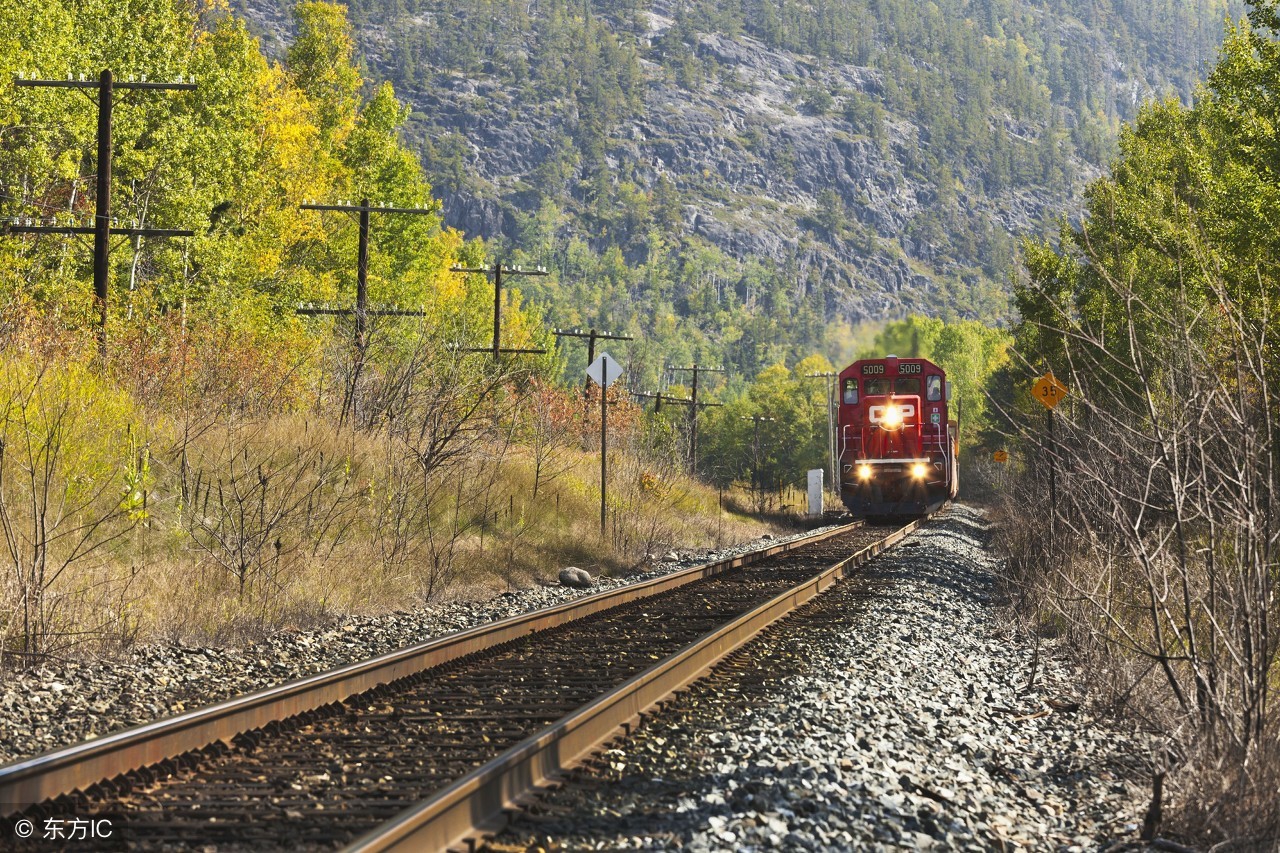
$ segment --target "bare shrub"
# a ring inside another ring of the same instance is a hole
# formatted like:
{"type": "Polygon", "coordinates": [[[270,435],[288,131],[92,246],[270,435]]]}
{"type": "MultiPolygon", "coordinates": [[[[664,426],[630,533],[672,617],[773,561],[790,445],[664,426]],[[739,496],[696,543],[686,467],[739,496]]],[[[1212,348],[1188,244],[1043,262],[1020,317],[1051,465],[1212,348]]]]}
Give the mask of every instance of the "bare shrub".
{"type": "Polygon", "coordinates": [[[552,482],[573,467],[568,449],[575,432],[580,428],[581,408],[568,392],[535,378],[531,383],[517,414],[518,431],[516,436],[527,449],[533,461],[534,473],[532,496],[536,500],[542,485],[552,482]]]}
{"type": "MultiPolygon", "coordinates": [[[[1277,502],[1275,374],[1269,305],[1256,302],[1245,311],[1218,282],[1207,263],[1201,267],[1207,293],[1199,300],[1174,288],[1153,298],[1095,265],[1112,307],[1101,321],[1089,322],[1061,305],[1039,322],[1056,372],[1072,389],[1069,401],[1053,413],[1055,434],[1050,440],[1042,411],[1006,416],[1027,449],[1028,466],[1006,496],[1006,537],[1012,573],[1027,604],[1049,613],[1094,661],[1103,687],[1166,739],[1154,773],[1167,773],[1178,804],[1174,827],[1205,840],[1231,839],[1247,844],[1280,832],[1275,788],[1280,777],[1280,666],[1280,603],[1276,595],[1280,514],[1277,502]],[[1047,473],[1052,464],[1057,476],[1057,505],[1049,507],[1047,473]]],[[[1045,368],[1027,364],[1029,375],[1045,368]]]]}
{"type": "Polygon", "coordinates": [[[84,364],[74,361],[55,366],[47,360],[9,359],[0,382],[0,536],[4,546],[3,579],[5,605],[0,610],[0,664],[13,657],[29,663],[83,644],[125,638],[132,631],[125,615],[129,581],[105,570],[110,546],[122,539],[144,515],[145,479],[137,464],[132,428],[136,413],[128,397],[105,386],[84,364]]]}
{"type": "Polygon", "coordinates": [[[385,475],[379,482],[372,529],[386,571],[410,575],[421,600],[433,600],[447,590],[457,574],[464,543],[488,519],[503,460],[507,458],[518,417],[528,398],[529,370],[516,361],[491,362],[482,356],[466,353],[424,333],[415,346],[368,369],[354,410],[364,430],[379,437],[385,475]]]}
{"type": "Polygon", "coordinates": [[[239,598],[252,595],[260,599],[282,591],[291,569],[303,558],[321,559],[342,544],[357,521],[356,511],[363,494],[353,476],[354,458],[349,442],[342,452],[327,452],[322,429],[311,429],[304,420],[301,435],[288,442],[279,441],[279,436],[264,437],[258,425],[242,425],[225,429],[219,441],[187,467],[184,492],[191,496],[183,514],[186,531],[199,549],[234,580],[239,598]]]}

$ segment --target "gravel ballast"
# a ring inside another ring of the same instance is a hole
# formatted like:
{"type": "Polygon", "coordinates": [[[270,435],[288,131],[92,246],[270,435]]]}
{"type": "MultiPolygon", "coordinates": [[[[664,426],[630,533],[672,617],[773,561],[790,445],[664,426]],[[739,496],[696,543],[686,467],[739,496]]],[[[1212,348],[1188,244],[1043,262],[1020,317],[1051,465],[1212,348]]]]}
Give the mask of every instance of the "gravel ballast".
{"type": "Polygon", "coordinates": [[[1012,632],[993,599],[996,562],[987,549],[987,531],[979,512],[958,506],[807,608],[784,620],[649,720],[517,820],[492,843],[495,850],[657,848],[694,850],[833,849],[1102,849],[1118,839],[1133,839],[1147,805],[1146,743],[1091,713],[1078,692],[1081,676],[1046,644],[1012,632]]]}
{"type": "Polygon", "coordinates": [[[482,601],[460,601],[429,605],[416,610],[369,617],[349,617],[321,630],[284,632],[260,642],[236,648],[147,645],[118,661],[61,661],[7,677],[0,689],[0,765],[30,756],[393,651],[443,635],[705,563],[786,541],[790,538],[767,535],[751,542],[712,551],[672,551],[650,566],[651,571],[623,578],[598,577],[589,590],[552,585],[502,593],[482,601]]]}

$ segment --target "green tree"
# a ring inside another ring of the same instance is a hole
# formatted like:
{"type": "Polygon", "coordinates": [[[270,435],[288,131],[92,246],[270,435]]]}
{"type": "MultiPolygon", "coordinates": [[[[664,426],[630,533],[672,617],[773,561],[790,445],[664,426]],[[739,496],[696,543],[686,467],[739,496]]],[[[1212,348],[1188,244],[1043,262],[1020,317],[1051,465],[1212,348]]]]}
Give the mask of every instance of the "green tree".
{"type": "Polygon", "coordinates": [[[342,143],[355,125],[362,78],[353,63],[355,49],[345,11],[346,7],[333,3],[309,0],[297,4],[293,13],[298,34],[287,52],[287,64],[298,86],[310,100],[322,143],[331,147],[342,143]]]}

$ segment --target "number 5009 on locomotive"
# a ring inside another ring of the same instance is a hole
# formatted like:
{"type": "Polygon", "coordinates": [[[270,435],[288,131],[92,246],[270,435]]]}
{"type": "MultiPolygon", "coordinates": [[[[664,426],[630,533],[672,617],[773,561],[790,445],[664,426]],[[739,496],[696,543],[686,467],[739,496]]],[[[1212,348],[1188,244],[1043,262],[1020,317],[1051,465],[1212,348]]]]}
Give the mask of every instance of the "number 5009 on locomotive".
{"type": "Polygon", "coordinates": [[[839,373],[838,443],[841,497],[853,515],[885,518],[923,515],[958,495],[958,422],[950,417],[951,385],[942,369],[926,359],[891,356],[856,361],[839,373]]]}

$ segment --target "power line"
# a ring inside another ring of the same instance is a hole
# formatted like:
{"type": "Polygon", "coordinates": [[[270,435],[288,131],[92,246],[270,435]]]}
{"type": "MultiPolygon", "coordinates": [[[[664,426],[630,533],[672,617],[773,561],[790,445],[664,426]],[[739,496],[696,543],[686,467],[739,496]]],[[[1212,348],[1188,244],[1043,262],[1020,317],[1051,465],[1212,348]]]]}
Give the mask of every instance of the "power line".
{"type": "Polygon", "coordinates": [[[15,80],[15,87],[34,88],[52,88],[97,89],[98,124],[96,141],[98,153],[95,214],[92,226],[27,224],[6,226],[10,233],[94,234],[93,272],[95,301],[99,312],[99,349],[102,359],[106,357],[106,327],[108,306],[109,240],[113,234],[143,237],[194,237],[194,231],[179,229],[152,229],[143,227],[117,228],[111,210],[112,124],[115,90],[174,90],[191,91],[197,88],[192,76],[188,82],[148,82],[143,74],[140,80],[115,81],[110,69],[103,69],[96,82],[82,74],[79,79],[54,80],[28,79],[20,73],[15,80]]]}
{"type": "Polygon", "coordinates": [[[518,354],[544,354],[546,349],[501,348],[501,306],[502,280],[504,276],[546,276],[550,274],[543,266],[528,270],[519,266],[513,267],[506,267],[500,262],[493,266],[469,267],[451,267],[450,272],[465,274],[481,274],[492,277],[494,282],[493,334],[491,346],[486,348],[460,348],[464,352],[490,352],[496,362],[501,353],[518,354]]]}

